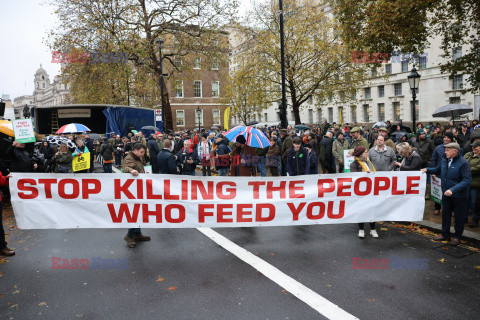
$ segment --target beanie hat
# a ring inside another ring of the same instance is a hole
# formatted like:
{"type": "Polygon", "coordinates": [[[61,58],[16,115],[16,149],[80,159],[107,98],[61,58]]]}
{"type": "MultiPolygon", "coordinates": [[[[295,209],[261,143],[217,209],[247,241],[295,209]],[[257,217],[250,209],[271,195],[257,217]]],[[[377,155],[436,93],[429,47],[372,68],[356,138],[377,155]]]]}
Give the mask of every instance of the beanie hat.
{"type": "Polygon", "coordinates": [[[367,149],[363,146],[357,146],[356,148],[355,146],[354,152],[353,150],[352,156],[356,157],[360,157],[366,150],[367,149]]]}
{"type": "Polygon", "coordinates": [[[246,143],[246,139],[243,135],[239,135],[236,139],[235,142],[237,142],[241,144],[245,144],[246,143]]]}
{"type": "Polygon", "coordinates": [[[454,136],[452,132],[446,132],[444,135],[444,137],[448,137],[453,143],[454,140],[454,136]]]}

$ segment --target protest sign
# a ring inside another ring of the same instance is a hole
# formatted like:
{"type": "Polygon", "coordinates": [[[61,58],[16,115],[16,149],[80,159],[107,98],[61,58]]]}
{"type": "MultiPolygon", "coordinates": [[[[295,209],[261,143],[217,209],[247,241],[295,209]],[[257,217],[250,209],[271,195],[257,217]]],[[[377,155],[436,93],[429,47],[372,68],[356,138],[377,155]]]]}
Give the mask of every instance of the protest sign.
{"type": "Polygon", "coordinates": [[[439,204],[442,204],[442,193],[443,195],[441,188],[441,181],[438,177],[434,176],[431,176],[431,199],[435,202],[439,204]]]}
{"type": "Polygon", "coordinates": [[[141,174],[135,177],[130,174],[91,174],[87,175],[14,173],[10,181],[11,199],[18,226],[24,229],[113,228],[178,228],[223,227],[285,226],[350,223],[381,221],[419,221],[423,219],[426,175],[419,172],[378,172],[280,177],[205,177],[141,174]]]}
{"type": "Polygon", "coordinates": [[[83,153],[74,157],[73,156],[72,165],[73,172],[75,172],[90,169],[90,152],[86,153],[83,153]]]}
{"type": "Polygon", "coordinates": [[[344,150],[344,171],[345,173],[349,173],[350,171],[350,165],[355,161],[355,157],[349,154],[350,151],[353,151],[350,149],[348,150],[344,150]]]}
{"type": "Polygon", "coordinates": [[[33,129],[33,125],[31,119],[22,119],[20,120],[13,120],[12,123],[16,142],[17,141],[20,143],[27,143],[36,142],[36,139],[35,134],[33,129]]]}

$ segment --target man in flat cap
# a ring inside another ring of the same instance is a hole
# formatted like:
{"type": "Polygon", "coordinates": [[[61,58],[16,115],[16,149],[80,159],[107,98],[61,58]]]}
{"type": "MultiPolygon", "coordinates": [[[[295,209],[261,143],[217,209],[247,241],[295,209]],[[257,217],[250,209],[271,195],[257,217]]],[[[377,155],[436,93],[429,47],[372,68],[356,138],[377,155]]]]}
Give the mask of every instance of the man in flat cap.
{"type": "Polygon", "coordinates": [[[444,145],[446,158],[441,161],[435,168],[428,168],[422,169],[422,172],[441,176],[441,186],[443,194],[442,199],[443,210],[442,211],[442,233],[434,238],[435,241],[442,241],[450,239],[450,228],[453,211],[455,214],[455,233],[449,244],[457,246],[459,244],[464,230],[464,219],[468,216],[469,204],[468,198],[469,192],[469,187],[472,180],[470,165],[466,159],[461,156],[460,151],[460,146],[457,142],[452,142],[444,145]]]}
{"type": "MultiPolygon", "coordinates": [[[[394,142],[389,138],[389,134],[387,129],[384,127],[378,129],[379,135],[381,135],[384,137],[385,145],[389,147],[395,152],[396,152],[396,147],[394,142]]],[[[376,147],[377,142],[375,141],[373,147],[376,147]]]]}
{"type": "Polygon", "coordinates": [[[352,138],[352,141],[349,148],[351,149],[355,149],[355,147],[359,145],[364,146],[368,151],[369,147],[369,144],[367,140],[363,137],[361,131],[359,127],[355,127],[349,131],[352,138]]]}

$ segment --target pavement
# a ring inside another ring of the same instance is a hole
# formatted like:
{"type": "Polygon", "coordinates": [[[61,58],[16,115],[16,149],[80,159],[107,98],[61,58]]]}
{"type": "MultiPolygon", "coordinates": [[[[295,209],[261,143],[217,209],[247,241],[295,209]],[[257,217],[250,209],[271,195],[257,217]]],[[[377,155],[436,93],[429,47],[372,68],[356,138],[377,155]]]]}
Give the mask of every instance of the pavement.
{"type": "Polygon", "coordinates": [[[141,243],[134,249],[126,247],[124,239],[125,229],[18,230],[10,207],[5,206],[4,225],[8,234],[8,244],[18,252],[14,257],[0,258],[0,319],[308,319],[410,319],[437,319],[441,318],[470,319],[480,318],[478,291],[480,284],[480,257],[477,243],[466,240],[457,248],[433,241],[434,231],[416,224],[380,223],[377,229],[381,238],[358,239],[356,224],[286,227],[195,229],[144,229],[144,234],[151,236],[153,241],[141,243]],[[58,269],[75,266],[77,261],[83,261],[85,268],[58,269]]]}

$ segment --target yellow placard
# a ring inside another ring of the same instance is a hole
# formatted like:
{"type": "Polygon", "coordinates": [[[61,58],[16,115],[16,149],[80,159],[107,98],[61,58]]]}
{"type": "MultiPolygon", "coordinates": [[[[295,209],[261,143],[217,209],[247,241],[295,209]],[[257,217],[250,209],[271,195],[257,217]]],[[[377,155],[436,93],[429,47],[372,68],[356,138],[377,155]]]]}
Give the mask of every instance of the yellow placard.
{"type": "Polygon", "coordinates": [[[90,152],[87,153],[84,153],[80,155],[73,157],[72,165],[73,171],[74,172],[90,169],[90,152]]]}
{"type": "Polygon", "coordinates": [[[229,124],[230,120],[231,108],[229,107],[225,109],[224,114],[224,128],[225,130],[229,130],[229,124]]]}

